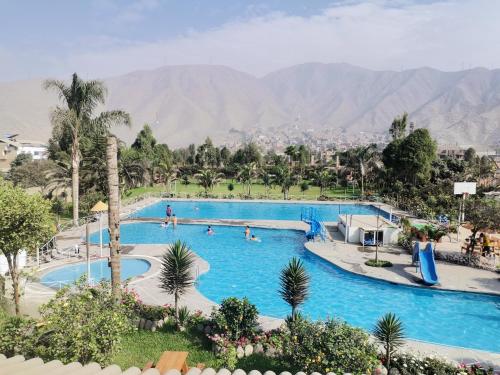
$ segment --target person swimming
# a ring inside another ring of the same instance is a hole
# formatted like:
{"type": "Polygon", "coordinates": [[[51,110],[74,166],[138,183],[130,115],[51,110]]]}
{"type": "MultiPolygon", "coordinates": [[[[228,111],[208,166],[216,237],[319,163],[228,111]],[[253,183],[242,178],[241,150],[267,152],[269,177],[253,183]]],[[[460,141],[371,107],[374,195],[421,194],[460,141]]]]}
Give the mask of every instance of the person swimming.
{"type": "Polygon", "coordinates": [[[172,212],[172,207],[169,205],[167,205],[166,212],[166,216],[165,223],[168,223],[170,221],[173,211],[172,212]]]}
{"type": "Polygon", "coordinates": [[[209,225],[207,229],[207,235],[211,235],[215,234],[215,233],[210,225],[209,225]]]}
{"type": "Polygon", "coordinates": [[[250,239],[252,241],[261,242],[260,238],[259,238],[254,235],[252,235],[250,239]]]}
{"type": "Polygon", "coordinates": [[[250,229],[248,225],[247,225],[244,232],[245,236],[246,239],[250,239],[250,229]]]}

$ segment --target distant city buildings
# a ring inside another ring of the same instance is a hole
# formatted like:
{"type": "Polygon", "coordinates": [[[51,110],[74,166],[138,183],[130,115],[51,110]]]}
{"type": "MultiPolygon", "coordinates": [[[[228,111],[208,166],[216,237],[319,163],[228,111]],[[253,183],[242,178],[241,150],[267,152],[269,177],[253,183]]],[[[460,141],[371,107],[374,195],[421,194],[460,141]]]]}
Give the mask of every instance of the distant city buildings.
{"type": "Polygon", "coordinates": [[[34,160],[38,160],[47,159],[47,145],[42,142],[30,140],[26,140],[18,139],[18,134],[6,135],[0,138],[0,172],[8,172],[10,168],[10,164],[15,160],[18,155],[23,154],[30,154],[34,160]]]}

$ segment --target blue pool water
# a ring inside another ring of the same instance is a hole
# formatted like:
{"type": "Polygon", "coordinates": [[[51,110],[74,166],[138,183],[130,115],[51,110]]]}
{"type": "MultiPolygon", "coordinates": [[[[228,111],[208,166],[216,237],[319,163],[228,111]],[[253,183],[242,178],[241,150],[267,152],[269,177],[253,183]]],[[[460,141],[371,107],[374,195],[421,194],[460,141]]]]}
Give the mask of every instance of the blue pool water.
{"type": "Polygon", "coordinates": [[[340,214],[376,215],[378,211],[383,216],[387,218],[390,217],[388,213],[371,205],[351,204],[314,204],[292,203],[245,202],[227,202],[205,201],[172,201],[162,200],[162,201],[144,208],[132,214],[131,217],[157,217],[161,218],[165,217],[167,204],[171,205],[175,214],[180,218],[201,219],[213,219],[284,220],[300,220],[300,217],[302,208],[315,207],[318,214],[322,217],[324,221],[337,221],[340,214]]]}
{"type": "MultiPolygon", "coordinates": [[[[70,284],[77,280],[87,272],[87,266],[85,262],[59,268],[42,276],[41,283],[47,286],[57,288],[64,285],[70,284]]],[[[122,281],[142,274],[148,271],[151,266],[149,262],[143,259],[131,259],[127,258],[121,260],[121,277],[122,281]]],[[[90,268],[91,279],[96,282],[103,280],[111,280],[111,271],[106,260],[99,260],[91,263],[90,268]]]]}
{"type": "MultiPolygon", "coordinates": [[[[197,289],[211,300],[218,302],[229,296],[248,297],[251,302],[256,304],[261,314],[276,317],[286,317],[291,311],[278,295],[279,273],[291,257],[297,256],[302,259],[311,277],[310,297],[302,308],[303,313],[313,318],[339,317],[354,325],[370,330],[378,318],[387,312],[395,312],[404,322],[408,337],[430,342],[500,352],[500,297],[470,293],[451,292],[402,286],[372,279],[346,272],[307,251],[304,247],[304,234],[298,231],[253,228],[252,233],[263,239],[260,243],[244,240],[243,227],[213,226],[216,235],[210,236],[205,235],[206,225],[180,225],[177,229],[161,227],[158,223],[134,223],[122,225],[121,238],[123,244],[170,243],[178,239],[186,241],[196,253],[210,263],[210,270],[198,278],[197,289]]],[[[91,241],[98,242],[98,233],[93,233],[91,241]]]]}

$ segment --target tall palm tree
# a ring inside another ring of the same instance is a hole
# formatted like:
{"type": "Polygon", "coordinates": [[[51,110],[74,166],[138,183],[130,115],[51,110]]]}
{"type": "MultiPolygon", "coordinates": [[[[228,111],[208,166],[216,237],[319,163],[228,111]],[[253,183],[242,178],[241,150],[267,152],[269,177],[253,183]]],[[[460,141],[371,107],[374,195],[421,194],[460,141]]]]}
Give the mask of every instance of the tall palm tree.
{"type": "Polygon", "coordinates": [[[224,175],[212,169],[208,168],[204,168],[199,171],[195,176],[198,180],[199,185],[205,189],[205,193],[208,194],[209,191],[212,191],[215,185],[220,182],[224,175]]]}
{"type": "Polygon", "coordinates": [[[376,325],[372,333],[375,337],[383,346],[385,350],[386,368],[390,369],[391,356],[396,350],[400,346],[404,343],[405,334],[404,333],[404,329],[401,320],[392,313],[388,313],[377,321],[376,325]]]}
{"type": "Polygon", "coordinates": [[[120,275],[121,271],[120,258],[120,189],[118,171],[117,148],[117,139],[113,136],[109,136],[107,140],[106,155],[107,162],[108,182],[108,221],[110,244],[111,281],[113,296],[118,302],[121,286],[121,280],[120,275]]]}
{"type": "Polygon", "coordinates": [[[286,200],[288,199],[289,191],[292,186],[296,185],[297,181],[297,177],[293,174],[291,169],[289,166],[279,165],[275,169],[274,178],[273,180],[276,185],[280,186],[283,194],[284,199],[286,200]]]}
{"type": "Polygon", "coordinates": [[[255,162],[251,162],[253,163],[246,164],[241,166],[237,174],[237,178],[246,188],[246,193],[249,197],[251,194],[251,190],[252,180],[257,177],[258,173],[257,166],[255,162]]]}
{"type": "Polygon", "coordinates": [[[266,193],[266,197],[269,197],[269,192],[270,190],[273,186],[274,181],[273,180],[274,176],[265,170],[262,170],[260,174],[262,179],[262,182],[265,188],[266,193]]]}
{"type": "Polygon", "coordinates": [[[281,271],[280,280],[280,288],[279,292],[284,301],[290,305],[292,309],[292,320],[295,320],[297,309],[308,297],[309,293],[309,285],[310,279],[302,262],[298,259],[294,257],[290,261],[288,265],[281,271]]]}
{"type": "Polygon", "coordinates": [[[380,156],[377,150],[377,146],[375,144],[371,144],[367,146],[362,146],[349,150],[346,152],[348,168],[350,168],[352,172],[359,173],[360,178],[361,182],[361,196],[364,196],[365,179],[368,173],[377,166],[380,158],[380,156]]]}
{"type": "Polygon", "coordinates": [[[171,190],[171,183],[177,179],[177,173],[178,171],[176,167],[170,162],[160,162],[157,169],[157,172],[160,178],[164,183],[166,187],[167,193],[170,194],[171,190]]]}
{"type": "Polygon", "coordinates": [[[120,150],[119,167],[119,171],[120,181],[124,190],[125,190],[144,185],[147,179],[148,178],[144,177],[148,175],[148,169],[145,162],[139,156],[135,150],[125,147],[120,150]]]}
{"type": "Polygon", "coordinates": [[[177,328],[180,329],[179,318],[179,308],[178,303],[181,295],[183,295],[194,282],[194,277],[192,273],[192,268],[194,264],[194,256],[187,244],[179,240],[170,245],[162,259],[162,264],[160,274],[160,287],[170,294],[174,295],[175,318],[177,328]]]}
{"type": "Polygon", "coordinates": [[[71,129],[72,143],[71,149],[72,171],[72,189],[73,211],[73,221],[74,225],[78,225],[79,211],[79,177],[80,155],[80,144],[81,132],[91,128],[98,129],[105,131],[111,126],[115,124],[130,124],[130,116],[126,113],[122,111],[110,111],[100,113],[97,117],[93,117],[93,113],[99,104],[105,104],[106,89],[103,82],[94,80],[84,81],[74,73],[70,85],[58,80],[46,80],[43,85],[45,89],[53,89],[57,91],[60,98],[66,103],[66,108],[57,107],[52,115],[52,121],[54,125],[60,124],[64,127],[71,129]]]}

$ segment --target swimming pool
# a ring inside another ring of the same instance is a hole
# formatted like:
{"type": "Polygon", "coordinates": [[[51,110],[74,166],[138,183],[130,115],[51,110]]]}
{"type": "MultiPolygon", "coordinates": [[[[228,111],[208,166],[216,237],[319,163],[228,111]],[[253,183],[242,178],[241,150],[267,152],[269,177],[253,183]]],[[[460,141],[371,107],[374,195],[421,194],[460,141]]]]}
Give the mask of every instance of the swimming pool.
{"type": "MultiPolygon", "coordinates": [[[[347,272],[319,258],[304,248],[304,233],[299,231],[252,228],[252,233],[263,239],[261,243],[244,240],[243,227],[213,226],[216,235],[208,237],[205,233],[206,225],[180,225],[177,229],[161,227],[158,223],[133,223],[122,225],[121,238],[123,244],[170,243],[178,239],[186,241],[197,254],[210,263],[210,271],[198,277],[197,290],[216,303],[229,296],[246,297],[257,306],[261,314],[282,318],[290,314],[290,309],[278,296],[279,272],[292,256],[297,256],[302,259],[311,277],[310,297],[302,308],[303,313],[313,318],[339,317],[354,325],[370,330],[378,318],[387,312],[395,312],[403,321],[409,338],[430,342],[500,352],[500,297],[480,294],[442,291],[391,284],[347,272]]],[[[98,233],[93,233],[91,240],[98,242],[98,233]]]]}
{"type": "MultiPolygon", "coordinates": [[[[87,273],[87,264],[83,262],[62,267],[43,275],[40,281],[44,285],[55,288],[59,288],[65,285],[71,284],[87,273]]],[[[147,261],[143,259],[125,258],[121,258],[121,277],[122,281],[142,274],[150,270],[151,264],[147,261]]],[[[106,260],[91,261],[90,268],[91,279],[95,282],[98,282],[102,280],[111,280],[111,271],[106,260]]]]}
{"type": "Polygon", "coordinates": [[[164,218],[167,204],[171,205],[175,214],[180,218],[199,219],[220,219],[273,220],[300,220],[301,210],[304,208],[314,207],[317,211],[324,221],[338,221],[338,215],[345,214],[370,215],[376,215],[378,211],[384,218],[389,218],[389,214],[372,205],[358,204],[322,204],[255,202],[185,201],[173,201],[163,200],[152,205],[146,207],[132,214],[131,217],[151,217],[164,218]]]}

